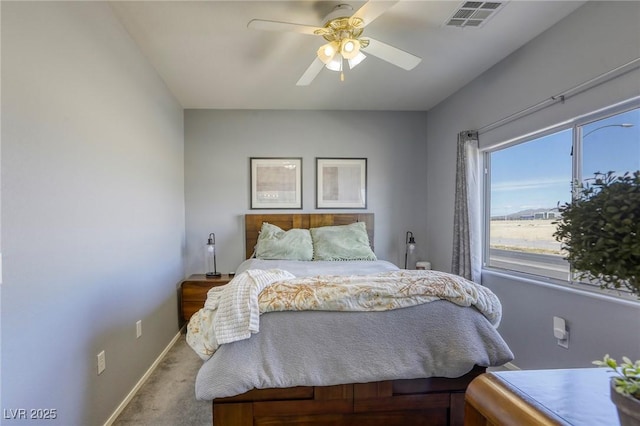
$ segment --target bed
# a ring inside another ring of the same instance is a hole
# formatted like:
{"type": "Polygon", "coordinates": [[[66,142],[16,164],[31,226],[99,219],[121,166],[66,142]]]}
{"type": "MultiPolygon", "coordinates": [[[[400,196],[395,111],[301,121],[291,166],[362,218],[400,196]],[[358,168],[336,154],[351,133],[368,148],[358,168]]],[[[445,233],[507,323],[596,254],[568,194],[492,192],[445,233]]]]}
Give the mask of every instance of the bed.
{"type": "MultiPolygon", "coordinates": [[[[205,321],[211,313],[224,317],[223,305],[207,305],[190,321],[186,339],[205,361],[196,378],[196,397],[201,400],[212,400],[213,425],[236,426],[285,424],[290,425],[463,425],[464,393],[468,384],[489,366],[501,365],[513,359],[513,355],[496,330],[500,318],[499,305],[484,309],[464,306],[437,298],[424,304],[407,299],[408,304],[392,309],[383,308],[363,311],[345,310],[289,310],[276,307],[259,314],[259,330],[236,340],[227,339],[227,330],[212,330],[214,347],[194,342],[211,323],[205,321]]],[[[407,279],[417,279],[414,274],[448,274],[433,272],[405,271],[388,262],[372,258],[342,261],[324,260],[252,259],[261,229],[265,234],[265,222],[281,230],[332,230],[359,224],[358,232],[364,236],[372,254],[374,237],[374,214],[360,214],[254,214],[245,216],[247,260],[237,269],[235,281],[257,282],[266,277],[277,282],[261,292],[261,298],[279,285],[296,291],[296,297],[304,305],[314,298],[300,298],[298,285],[326,281],[330,288],[357,288],[359,280],[399,278],[402,286],[407,279]]],[[[221,304],[221,287],[207,298],[221,304]]],[[[375,286],[375,303],[385,298],[375,286]]],[[[315,256],[321,243],[314,239],[315,256]]]]}

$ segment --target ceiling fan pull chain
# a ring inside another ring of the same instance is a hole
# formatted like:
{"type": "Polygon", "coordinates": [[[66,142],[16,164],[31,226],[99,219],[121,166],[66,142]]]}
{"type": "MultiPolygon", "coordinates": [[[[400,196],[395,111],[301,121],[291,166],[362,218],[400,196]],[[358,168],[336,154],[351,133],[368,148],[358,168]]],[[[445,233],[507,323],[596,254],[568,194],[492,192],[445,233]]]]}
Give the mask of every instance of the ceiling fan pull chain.
{"type": "Polygon", "coordinates": [[[342,70],[341,72],[340,79],[342,83],[344,80],[344,73],[342,70]]]}

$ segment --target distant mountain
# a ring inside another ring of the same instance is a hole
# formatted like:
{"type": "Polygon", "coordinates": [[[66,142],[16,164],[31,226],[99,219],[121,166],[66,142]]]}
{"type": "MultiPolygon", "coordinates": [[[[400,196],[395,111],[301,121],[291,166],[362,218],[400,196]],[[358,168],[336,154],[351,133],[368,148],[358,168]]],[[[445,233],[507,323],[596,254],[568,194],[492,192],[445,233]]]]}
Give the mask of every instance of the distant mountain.
{"type": "Polygon", "coordinates": [[[547,208],[527,209],[516,212],[506,215],[492,216],[490,220],[516,220],[539,219],[553,219],[558,217],[559,211],[557,207],[547,208]]]}

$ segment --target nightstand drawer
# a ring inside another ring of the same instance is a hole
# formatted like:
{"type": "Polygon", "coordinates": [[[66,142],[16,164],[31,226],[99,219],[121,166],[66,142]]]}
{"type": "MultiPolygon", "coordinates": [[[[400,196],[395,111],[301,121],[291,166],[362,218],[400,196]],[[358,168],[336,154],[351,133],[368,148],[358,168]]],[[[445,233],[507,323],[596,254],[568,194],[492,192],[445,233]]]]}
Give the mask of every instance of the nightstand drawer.
{"type": "Polygon", "coordinates": [[[191,317],[194,314],[198,311],[203,308],[205,302],[187,301],[183,300],[182,305],[182,317],[183,321],[187,322],[191,317]]]}
{"type": "Polygon", "coordinates": [[[212,287],[221,286],[227,284],[233,277],[226,274],[213,278],[206,278],[204,274],[196,274],[183,281],[181,285],[181,294],[180,309],[181,319],[186,322],[190,319],[193,314],[203,307],[207,297],[207,293],[212,287]]]}
{"type": "Polygon", "coordinates": [[[204,302],[207,296],[207,292],[213,287],[218,285],[212,285],[205,283],[198,283],[188,282],[182,284],[182,298],[183,302],[204,302]]]}

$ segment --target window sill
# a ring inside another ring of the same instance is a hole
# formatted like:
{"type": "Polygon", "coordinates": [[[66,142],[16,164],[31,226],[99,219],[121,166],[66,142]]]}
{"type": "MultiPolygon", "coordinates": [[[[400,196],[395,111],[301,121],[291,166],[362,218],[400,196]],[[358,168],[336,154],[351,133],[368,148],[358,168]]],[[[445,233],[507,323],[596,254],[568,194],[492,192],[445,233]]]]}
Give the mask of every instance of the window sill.
{"type": "Polygon", "coordinates": [[[590,286],[585,284],[564,282],[515,272],[511,271],[507,271],[484,267],[481,272],[483,282],[485,276],[491,276],[516,280],[525,283],[578,295],[634,307],[640,307],[640,300],[636,295],[620,293],[612,290],[604,290],[594,286],[590,286]]]}

